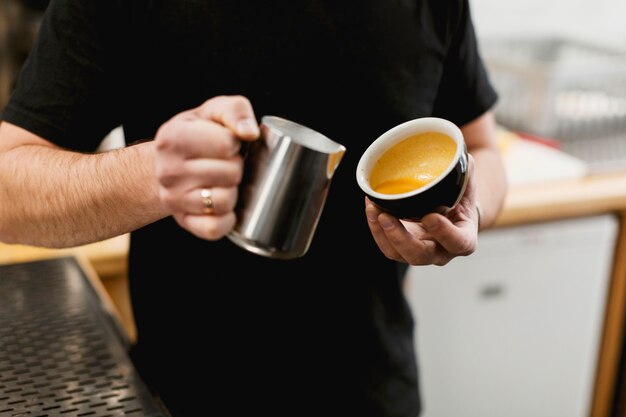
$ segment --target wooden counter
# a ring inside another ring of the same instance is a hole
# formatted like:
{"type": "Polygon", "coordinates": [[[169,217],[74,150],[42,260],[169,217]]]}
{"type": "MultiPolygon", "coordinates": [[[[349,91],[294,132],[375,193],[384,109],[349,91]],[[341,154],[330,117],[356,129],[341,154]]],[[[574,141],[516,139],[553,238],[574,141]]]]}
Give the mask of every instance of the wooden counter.
{"type": "Polygon", "coordinates": [[[511,188],[505,202],[504,207],[496,223],[496,227],[506,226],[575,217],[614,212],[622,214],[626,213],[626,171],[624,172],[590,176],[580,179],[562,180],[536,184],[520,185],[511,188]]]}
{"type": "Polygon", "coordinates": [[[34,247],[22,245],[8,245],[0,242],[0,264],[29,261],[30,260],[57,257],[77,253],[83,255],[89,260],[101,279],[117,278],[126,274],[127,268],[126,262],[129,245],[129,239],[128,235],[123,235],[114,238],[99,242],[74,248],[62,249],[50,249],[34,247]]]}
{"type": "MultiPolygon", "coordinates": [[[[494,227],[505,227],[568,218],[588,216],[605,213],[615,213],[620,218],[620,229],[614,259],[611,282],[608,292],[602,342],[598,362],[595,389],[590,417],[610,417],[612,408],[615,383],[618,372],[620,357],[623,347],[626,305],[626,172],[590,176],[580,179],[562,180],[515,186],[510,189],[502,212],[494,227]]],[[[50,250],[17,245],[0,245],[0,264],[63,255],[76,251],[89,259],[118,307],[124,325],[132,341],[135,335],[132,313],[126,287],[128,235],[76,248],[61,250],[50,250]]]]}

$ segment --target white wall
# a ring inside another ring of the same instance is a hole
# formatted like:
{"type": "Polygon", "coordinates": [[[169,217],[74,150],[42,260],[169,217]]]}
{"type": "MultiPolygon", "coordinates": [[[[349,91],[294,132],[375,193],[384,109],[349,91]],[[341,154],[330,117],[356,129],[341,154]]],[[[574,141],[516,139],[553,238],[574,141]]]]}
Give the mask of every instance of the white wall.
{"type": "Polygon", "coordinates": [[[477,33],[479,37],[490,38],[495,36],[528,34],[537,35],[564,35],[626,50],[626,0],[470,0],[477,33]]]}

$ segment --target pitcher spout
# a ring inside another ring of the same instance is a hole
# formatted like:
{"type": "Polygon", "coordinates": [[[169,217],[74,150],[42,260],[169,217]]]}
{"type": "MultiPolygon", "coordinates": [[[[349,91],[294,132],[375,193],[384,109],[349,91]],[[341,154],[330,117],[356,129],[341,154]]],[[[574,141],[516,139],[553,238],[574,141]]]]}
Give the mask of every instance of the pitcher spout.
{"type": "Polygon", "coordinates": [[[338,144],[338,149],[334,152],[329,154],[327,168],[327,178],[330,179],[332,178],[344,155],[347,149],[342,145],[338,144]]]}

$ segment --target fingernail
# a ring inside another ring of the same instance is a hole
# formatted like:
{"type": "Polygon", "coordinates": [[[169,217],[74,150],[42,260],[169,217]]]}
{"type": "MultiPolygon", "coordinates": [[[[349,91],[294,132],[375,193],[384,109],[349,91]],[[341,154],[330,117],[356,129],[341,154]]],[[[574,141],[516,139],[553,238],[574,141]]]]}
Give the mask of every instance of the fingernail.
{"type": "Polygon", "coordinates": [[[382,228],[384,229],[388,229],[392,228],[394,224],[392,220],[386,215],[384,215],[379,218],[379,222],[382,228]]]}
{"type": "Polygon", "coordinates": [[[424,227],[425,227],[430,230],[436,229],[439,225],[439,221],[437,217],[433,215],[428,215],[424,217],[423,217],[421,221],[424,227]]]}
{"type": "Polygon", "coordinates": [[[239,135],[248,137],[249,136],[259,136],[259,129],[257,123],[253,119],[247,118],[248,119],[243,119],[238,122],[236,128],[239,135]]]}
{"type": "Polygon", "coordinates": [[[372,222],[377,222],[378,220],[378,215],[376,211],[371,209],[366,209],[366,215],[369,221],[372,222]]]}

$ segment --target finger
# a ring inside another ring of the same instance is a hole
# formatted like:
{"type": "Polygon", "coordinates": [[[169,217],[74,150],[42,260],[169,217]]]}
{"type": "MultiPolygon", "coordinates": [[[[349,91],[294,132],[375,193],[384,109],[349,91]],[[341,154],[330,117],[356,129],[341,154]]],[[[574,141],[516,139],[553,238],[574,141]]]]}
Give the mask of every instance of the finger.
{"type": "Polygon", "coordinates": [[[366,212],[370,229],[373,236],[379,248],[387,258],[408,263],[412,265],[423,265],[438,264],[442,262],[446,262],[445,255],[441,250],[437,244],[424,233],[411,234],[398,219],[388,214],[384,213],[366,198],[366,212]]]}
{"type": "MultiPolygon", "coordinates": [[[[238,193],[238,189],[235,187],[224,188],[218,187],[205,188],[209,190],[211,203],[211,215],[223,215],[234,210],[236,204],[238,193]]],[[[201,189],[197,189],[187,193],[183,202],[189,213],[204,214],[207,208],[201,193],[201,189]]]]}
{"type": "Polygon", "coordinates": [[[236,186],[240,183],[243,175],[243,163],[240,155],[229,159],[210,159],[206,158],[187,160],[177,164],[173,163],[161,163],[157,164],[156,169],[157,177],[162,186],[166,187],[177,188],[184,192],[189,190],[206,186],[214,187],[215,186],[227,187],[236,186]]]}
{"type": "Polygon", "coordinates": [[[366,216],[371,233],[376,243],[379,248],[387,258],[400,261],[402,259],[391,243],[387,239],[387,237],[378,220],[378,216],[383,212],[378,208],[366,197],[366,216]]]}
{"type": "Polygon", "coordinates": [[[241,182],[243,174],[243,160],[239,155],[229,159],[199,159],[191,160],[185,165],[186,175],[192,178],[199,178],[204,184],[212,186],[220,186],[224,187],[237,186],[241,182]]]}
{"type": "Polygon", "coordinates": [[[478,230],[478,217],[476,184],[475,165],[473,157],[469,154],[468,165],[468,179],[466,189],[459,203],[456,207],[448,213],[446,213],[446,217],[454,224],[458,226],[464,226],[466,221],[473,223],[475,228],[478,230]]]}
{"type": "Polygon", "coordinates": [[[219,216],[217,215],[199,215],[178,213],[173,216],[179,225],[199,238],[207,240],[217,240],[222,238],[233,229],[237,218],[233,212],[228,212],[227,214],[219,216]]]}
{"type": "Polygon", "coordinates": [[[436,213],[432,213],[422,217],[422,224],[426,231],[449,253],[456,256],[467,256],[475,251],[477,244],[477,235],[475,226],[471,222],[463,221],[453,224],[448,218],[436,213]]]}
{"type": "Polygon", "coordinates": [[[478,231],[480,228],[480,217],[477,187],[476,173],[475,166],[475,162],[472,156],[473,155],[469,155],[469,169],[470,177],[468,182],[467,191],[467,197],[469,201],[470,213],[472,213],[469,216],[474,222],[478,231]]]}
{"type": "Polygon", "coordinates": [[[199,117],[217,122],[228,128],[237,135],[240,139],[247,140],[253,140],[259,137],[260,132],[251,103],[248,99],[242,96],[235,95],[233,96],[219,96],[208,100],[196,109],[196,113],[199,117]]]}
{"type": "Polygon", "coordinates": [[[441,249],[437,242],[425,233],[413,235],[407,229],[398,219],[388,214],[384,213],[379,216],[379,221],[389,243],[404,261],[412,265],[429,265],[434,264],[438,265],[447,262],[446,255],[441,249]]]}
{"type": "MultiPolygon", "coordinates": [[[[196,188],[180,194],[164,192],[161,196],[161,201],[169,208],[171,212],[180,213],[185,213],[199,215],[205,214],[205,204],[201,192],[202,188],[196,188]]],[[[221,187],[206,187],[210,191],[211,203],[211,215],[224,215],[233,210],[236,204],[238,193],[238,189],[234,187],[225,188],[221,187]]]]}
{"type": "Polygon", "coordinates": [[[159,129],[155,138],[157,149],[166,156],[176,155],[184,159],[190,159],[203,157],[222,158],[229,158],[238,155],[241,143],[232,132],[220,124],[199,118],[182,115],[167,122],[159,129]]]}
{"type": "Polygon", "coordinates": [[[462,200],[466,200],[471,201],[473,207],[475,203],[476,195],[476,188],[475,167],[475,163],[473,158],[471,154],[468,154],[468,167],[467,174],[468,178],[466,188],[462,197],[462,200]]]}

